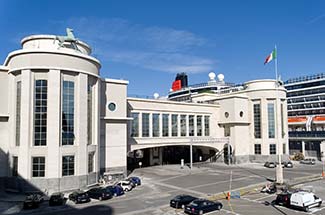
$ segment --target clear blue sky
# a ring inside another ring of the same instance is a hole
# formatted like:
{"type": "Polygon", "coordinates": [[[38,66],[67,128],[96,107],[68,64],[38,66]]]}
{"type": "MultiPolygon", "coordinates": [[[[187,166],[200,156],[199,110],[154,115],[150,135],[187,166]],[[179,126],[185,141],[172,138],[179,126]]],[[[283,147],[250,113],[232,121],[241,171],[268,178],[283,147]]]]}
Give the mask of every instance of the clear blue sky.
{"type": "Polygon", "coordinates": [[[151,95],[155,92],[165,96],[169,90],[177,72],[188,72],[190,84],[206,82],[208,78],[208,73],[213,69],[217,74],[224,73],[226,82],[241,83],[254,79],[274,78],[274,63],[264,66],[263,63],[265,58],[272,50],[276,43],[278,50],[278,61],[279,71],[283,80],[299,76],[325,72],[324,52],[325,48],[325,1],[289,0],[285,1],[237,0],[206,0],[202,1],[178,0],[145,0],[87,1],[35,0],[31,1],[1,0],[0,5],[0,25],[1,29],[0,40],[0,59],[3,63],[9,52],[20,48],[20,40],[25,36],[33,34],[51,34],[64,35],[66,26],[73,28],[75,36],[93,46],[93,56],[97,57],[102,63],[101,76],[108,78],[125,79],[130,81],[128,94],[151,95]]]}

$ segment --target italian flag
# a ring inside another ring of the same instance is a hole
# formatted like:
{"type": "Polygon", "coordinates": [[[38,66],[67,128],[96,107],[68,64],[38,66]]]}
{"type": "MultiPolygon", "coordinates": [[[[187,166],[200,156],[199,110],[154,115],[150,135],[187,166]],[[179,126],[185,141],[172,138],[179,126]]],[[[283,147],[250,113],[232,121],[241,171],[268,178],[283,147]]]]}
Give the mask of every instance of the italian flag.
{"type": "Polygon", "coordinates": [[[274,59],[276,58],[276,49],[274,49],[266,58],[264,64],[264,65],[270,62],[274,59]]]}

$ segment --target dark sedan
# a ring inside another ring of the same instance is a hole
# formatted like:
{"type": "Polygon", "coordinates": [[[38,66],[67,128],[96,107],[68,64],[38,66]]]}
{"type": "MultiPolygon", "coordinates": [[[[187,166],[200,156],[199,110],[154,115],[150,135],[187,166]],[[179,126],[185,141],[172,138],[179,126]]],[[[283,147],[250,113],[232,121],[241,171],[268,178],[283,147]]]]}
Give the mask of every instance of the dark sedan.
{"type": "Polygon", "coordinates": [[[290,203],[291,193],[287,192],[283,192],[283,193],[278,194],[276,200],[274,202],[275,204],[280,205],[287,207],[291,206],[290,205],[290,203]]]}
{"type": "Polygon", "coordinates": [[[100,200],[100,201],[109,199],[113,197],[113,194],[108,190],[104,188],[98,187],[94,188],[93,188],[87,191],[88,196],[91,198],[100,200]]]}
{"type": "Polygon", "coordinates": [[[270,168],[275,168],[276,167],[276,163],[274,162],[265,162],[264,166],[270,168]]]}
{"type": "Polygon", "coordinates": [[[202,215],[202,214],[218,210],[222,210],[221,209],[223,205],[219,202],[214,202],[204,199],[198,199],[191,202],[191,203],[186,206],[185,207],[184,212],[188,214],[198,215],[202,215]]]}
{"type": "Polygon", "coordinates": [[[64,194],[59,192],[57,193],[53,193],[50,197],[49,202],[49,206],[56,206],[63,205],[65,202],[64,194]]]}
{"type": "Polygon", "coordinates": [[[89,202],[91,201],[88,195],[85,191],[79,190],[80,191],[75,191],[69,195],[69,200],[70,200],[76,203],[76,204],[80,203],[84,203],[89,202]]]}
{"type": "Polygon", "coordinates": [[[31,194],[27,195],[23,203],[23,209],[29,209],[38,208],[40,204],[43,200],[42,196],[38,194],[31,194]]]}
{"type": "Polygon", "coordinates": [[[124,191],[122,187],[118,185],[113,185],[111,186],[107,186],[105,189],[112,193],[114,197],[115,196],[116,198],[116,196],[120,196],[124,194],[124,191]]]}
{"type": "Polygon", "coordinates": [[[170,200],[170,206],[174,208],[184,208],[184,206],[188,204],[194,200],[198,198],[188,195],[177,195],[177,196],[170,200]]]}

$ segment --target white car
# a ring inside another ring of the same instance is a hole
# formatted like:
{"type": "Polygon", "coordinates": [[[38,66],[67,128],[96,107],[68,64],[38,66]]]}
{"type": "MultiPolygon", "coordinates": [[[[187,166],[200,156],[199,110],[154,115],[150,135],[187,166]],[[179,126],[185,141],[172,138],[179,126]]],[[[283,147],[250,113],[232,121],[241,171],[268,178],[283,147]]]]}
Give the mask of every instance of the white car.
{"type": "Polygon", "coordinates": [[[121,181],[116,184],[117,185],[118,185],[122,187],[124,191],[126,191],[127,192],[132,190],[132,185],[130,181],[121,181]]]}
{"type": "Polygon", "coordinates": [[[307,212],[310,208],[315,207],[320,207],[322,203],[322,199],[316,196],[315,195],[315,194],[311,192],[300,191],[295,193],[294,192],[291,196],[290,201],[290,206],[294,208],[297,208],[302,209],[307,212]]]}

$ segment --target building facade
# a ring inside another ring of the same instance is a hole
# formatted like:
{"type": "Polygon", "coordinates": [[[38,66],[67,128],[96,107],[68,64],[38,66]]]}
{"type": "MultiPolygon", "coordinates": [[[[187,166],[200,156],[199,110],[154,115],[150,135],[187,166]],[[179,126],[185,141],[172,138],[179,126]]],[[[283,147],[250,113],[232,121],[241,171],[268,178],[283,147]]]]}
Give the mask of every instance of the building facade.
{"type": "Polygon", "coordinates": [[[325,78],[325,74],[317,74],[310,76],[304,76],[290,79],[285,82],[285,88],[287,89],[288,111],[289,140],[290,150],[290,154],[302,152],[304,156],[322,158],[322,154],[325,150],[325,78]]]}
{"type": "Polygon", "coordinates": [[[210,81],[205,86],[211,87],[203,91],[185,86],[176,92],[170,92],[168,99],[144,99],[127,97],[128,81],[100,78],[100,62],[92,56],[90,46],[74,37],[69,31],[67,36],[43,35],[28,36],[21,41],[22,49],[10,53],[0,68],[0,98],[2,102],[0,106],[0,174],[2,186],[23,191],[35,189],[50,193],[56,191],[71,190],[86,187],[97,182],[101,174],[126,176],[128,160],[145,162],[149,165],[158,165],[171,162],[180,163],[185,151],[191,149],[194,161],[215,160],[219,158],[231,163],[236,163],[274,159],[277,153],[288,154],[286,90],[274,80],[260,80],[247,82],[241,85],[223,84],[223,76],[218,76],[219,80],[214,80],[215,75],[210,75],[210,81]]]}

